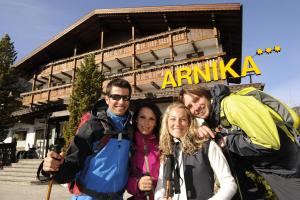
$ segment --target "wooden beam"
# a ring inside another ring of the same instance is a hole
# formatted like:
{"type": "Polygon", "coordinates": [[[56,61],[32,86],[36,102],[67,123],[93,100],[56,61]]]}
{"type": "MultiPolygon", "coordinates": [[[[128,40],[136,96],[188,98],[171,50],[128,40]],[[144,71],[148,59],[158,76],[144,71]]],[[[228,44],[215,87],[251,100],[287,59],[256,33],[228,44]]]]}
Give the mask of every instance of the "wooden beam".
{"type": "Polygon", "coordinates": [[[47,81],[50,79],[48,78],[43,76],[39,77],[47,81]]]}
{"type": "Polygon", "coordinates": [[[76,56],[77,54],[77,44],[74,45],[73,56],[76,56]]]}
{"type": "Polygon", "coordinates": [[[106,64],[103,62],[102,61],[102,65],[108,69],[110,71],[111,71],[111,67],[110,67],[106,64]]]}
{"type": "Polygon", "coordinates": [[[198,51],[198,50],[196,46],[194,41],[192,41],[191,44],[193,48],[193,49],[195,52],[196,54],[198,51]]]}
{"type": "Polygon", "coordinates": [[[37,73],[34,73],[32,86],[32,90],[30,91],[34,91],[36,86],[37,73]]]}
{"type": "Polygon", "coordinates": [[[151,55],[157,60],[160,58],[155,54],[155,52],[153,50],[150,50],[151,55]]]}
{"type": "Polygon", "coordinates": [[[64,81],[60,78],[52,74],[51,77],[61,82],[62,82],[64,81]]]}
{"type": "Polygon", "coordinates": [[[174,56],[177,56],[178,55],[174,48],[172,46],[171,48],[174,56]]]}
{"type": "Polygon", "coordinates": [[[116,61],[125,68],[126,66],[126,64],[120,60],[121,59],[116,58],[116,61]]]}
{"type": "Polygon", "coordinates": [[[142,62],[142,60],[140,59],[135,55],[134,54],[135,61],[136,59],[139,63],[140,65],[142,62]]]}
{"type": "Polygon", "coordinates": [[[153,81],[152,80],[151,84],[155,89],[160,90],[161,88],[153,81]]]}
{"type": "Polygon", "coordinates": [[[143,90],[137,86],[135,85],[134,84],[134,88],[140,92],[143,92],[143,90]]]}
{"type": "Polygon", "coordinates": [[[103,49],[104,47],[104,29],[102,24],[101,28],[100,41],[100,49],[103,49]]]}
{"type": "Polygon", "coordinates": [[[65,72],[61,72],[63,75],[71,79],[72,79],[72,76],[65,72]]]}
{"type": "Polygon", "coordinates": [[[40,83],[44,84],[47,83],[38,79],[35,79],[37,80],[35,81],[40,83]]]}
{"type": "Polygon", "coordinates": [[[173,48],[173,40],[172,33],[169,33],[168,39],[169,37],[170,52],[169,50],[170,54],[170,59],[172,63],[174,61],[174,57],[177,55],[174,54],[175,52],[173,48]]]}

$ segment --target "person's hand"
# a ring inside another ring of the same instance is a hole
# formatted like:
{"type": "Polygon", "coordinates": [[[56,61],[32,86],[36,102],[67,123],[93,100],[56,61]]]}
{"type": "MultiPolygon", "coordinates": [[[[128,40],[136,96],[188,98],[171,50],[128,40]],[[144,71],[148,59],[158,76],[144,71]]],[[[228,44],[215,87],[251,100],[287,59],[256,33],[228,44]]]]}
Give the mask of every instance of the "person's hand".
{"type": "Polygon", "coordinates": [[[199,127],[198,128],[198,135],[200,139],[207,138],[215,138],[215,134],[217,134],[211,130],[208,126],[203,125],[199,127]]]}
{"type": "Polygon", "coordinates": [[[64,159],[63,151],[59,154],[53,151],[51,151],[47,153],[47,157],[44,158],[43,169],[44,171],[49,172],[54,172],[58,171],[60,166],[63,163],[64,159]]]}
{"type": "Polygon", "coordinates": [[[150,176],[145,176],[141,177],[141,178],[138,183],[138,187],[140,191],[148,191],[152,190],[152,180],[150,176]]]}

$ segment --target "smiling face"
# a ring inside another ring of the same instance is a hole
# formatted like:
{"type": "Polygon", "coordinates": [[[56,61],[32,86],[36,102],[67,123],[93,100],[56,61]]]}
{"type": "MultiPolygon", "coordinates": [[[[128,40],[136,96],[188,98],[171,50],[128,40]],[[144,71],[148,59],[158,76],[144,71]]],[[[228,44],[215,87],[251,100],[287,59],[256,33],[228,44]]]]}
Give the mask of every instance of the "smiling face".
{"type": "Polygon", "coordinates": [[[171,110],[167,119],[167,127],[168,131],[173,137],[178,138],[178,139],[182,137],[187,133],[189,124],[188,120],[188,116],[186,112],[183,108],[176,108],[176,107],[171,110]]]}
{"type": "Polygon", "coordinates": [[[154,113],[151,109],[147,107],[142,107],[144,108],[141,108],[138,114],[137,119],[137,127],[140,133],[141,133],[144,135],[148,135],[152,134],[154,129],[156,125],[156,117],[154,113]]]}
{"type": "Polygon", "coordinates": [[[209,117],[211,110],[211,102],[206,97],[202,96],[202,97],[189,93],[190,94],[184,94],[183,96],[183,100],[184,104],[191,112],[194,116],[199,118],[206,119],[209,117]]]}
{"type": "Polygon", "coordinates": [[[105,97],[106,102],[110,111],[116,115],[121,116],[125,114],[128,109],[129,105],[129,99],[126,99],[125,96],[129,96],[129,90],[126,88],[119,88],[121,87],[112,86],[110,93],[109,95],[105,97]],[[119,99],[115,99],[115,96],[119,96],[119,95],[123,97],[119,99]]]}

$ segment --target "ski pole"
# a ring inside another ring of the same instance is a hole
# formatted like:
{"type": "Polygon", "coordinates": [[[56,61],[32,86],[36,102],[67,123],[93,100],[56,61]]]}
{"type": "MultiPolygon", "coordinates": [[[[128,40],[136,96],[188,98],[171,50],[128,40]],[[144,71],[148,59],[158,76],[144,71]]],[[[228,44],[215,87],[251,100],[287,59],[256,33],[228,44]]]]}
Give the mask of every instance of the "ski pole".
{"type": "MultiPolygon", "coordinates": [[[[46,200],[49,200],[51,195],[52,186],[54,181],[54,178],[53,178],[49,181],[48,186],[48,188],[46,198],[46,200]]],[[[54,144],[54,146],[53,151],[59,154],[61,151],[61,146],[62,148],[61,144],[54,144]]]]}
{"type": "MultiPolygon", "coordinates": [[[[143,136],[144,150],[144,156],[146,167],[146,174],[144,175],[149,176],[151,177],[150,172],[148,157],[148,151],[145,139],[143,136]]],[[[145,194],[147,200],[151,199],[150,198],[150,192],[148,191],[146,191],[145,194]]],[[[154,195],[154,190],[153,185],[151,190],[154,195]]]]}
{"type": "Polygon", "coordinates": [[[48,184],[48,188],[47,193],[46,200],[49,200],[51,195],[52,186],[54,181],[55,180],[51,179],[48,184]]]}
{"type": "Polygon", "coordinates": [[[166,178],[165,193],[165,197],[168,199],[171,195],[171,181],[174,168],[174,155],[170,154],[171,155],[167,155],[166,158],[165,162],[166,178]]]}

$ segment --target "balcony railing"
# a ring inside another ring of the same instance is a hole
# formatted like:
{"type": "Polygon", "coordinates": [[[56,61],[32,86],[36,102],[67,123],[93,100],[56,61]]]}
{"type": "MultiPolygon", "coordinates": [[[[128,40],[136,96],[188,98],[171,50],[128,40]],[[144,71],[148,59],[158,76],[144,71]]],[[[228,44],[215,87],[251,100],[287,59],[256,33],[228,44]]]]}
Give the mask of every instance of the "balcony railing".
{"type": "Polygon", "coordinates": [[[67,85],[58,86],[40,90],[35,91],[31,92],[23,93],[22,92],[21,97],[23,97],[23,105],[26,106],[30,105],[31,104],[38,104],[36,105],[42,104],[53,101],[56,101],[62,99],[68,99],[72,92],[72,84],[65,84],[67,85]]]}
{"type": "MultiPolygon", "coordinates": [[[[157,86],[161,87],[164,77],[166,71],[168,70],[172,70],[176,71],[177,69],[191,65],[192,63],[200,66],[200,69],[205,70],[205,63],[209,63],[213,60],[222,60],[225,55],[224,53],[219,53],[221,54],[217,54],[208,56],[204,56],[197,58],[191,59],[187,59],[182,61],[159,65],[155,65],[146,69],[142,69],[132,70],[128,72],[115,74],[110,76],[106,76],[106,80],[103,84],[103,88],[105,88],[107,84],[111,79],[115,78],[120,77],[126,80],[133,85],[134,85],[134,79],[136,84],[136,85],[141,88],[148,85],[153,85],[154,82],[157,86]]],[[[213,77],[212,72],[212,67],[210,63],[210,68],[211,77],[213,77]]],[[[175,72],[174,77],[176,80],[176,74],[175,72]]],[[[154,90],[155,86],[153,86],[154,90]]]]}
{"type": "Polygon", "coordinates": [[[153,51],[160,49],[169,48],[171,44],[174,46],[187,43],[189,42],[203,40],[215,37],[213,29],[196,29],[181,28],[142,38],[105,48],[100,50],[92,51],[88,53],[79,55],[64,59],[45,65],[43,69],[39,75],[45,76],[49,75],[51,71],[50,66],[53,66],[53,74],[70,71],[74,69],[74,66],[80,67],[80,64],[83,60],[86,55],[93,53],[95,54],[95,58],[96,64],[103,62],[108,62],[113,60],[117,58],[119,59],[132,56],[135,53],[137,56],[146,52],[153,51]],[[135,48],[132,46],[135,45],[135,48]]]}
{"type": "MultiPolygon", "coordinates": [[[[179,45],[192,45],[195,49],[195,41],[203,41],[206,45],[208,40],[215,38],[215,34],[213,29],[194,29],[180,28],[175,30],[174,30],[122,43],[121,44],[109,47],[99,50],[76,56],[50,63],[44,66],[41,71],[37,76],[40,86],[47,87],[46,84],[51,85],[53,84],[48,82],[53,80],[49,79],[50,75],[63,83],[63,81],[70,82],[70,81],[62,80],[62,77],[72,78],[70,74],[75,67],[79,67],[85,56],[94,52],[95,56],[96,64],[104,63],[110,63],[112,65],[110,61],[118,60],[121,63],[120,59],[127,57],[125,60],[134,55],[138,56],[146,53],[150,54],[150,52],[158,51],[159,52],[168,48],[175,47],[179,45]]],[[[129,71],[124,73],[117,73],[113,75],[108,75],[105,77],[109,80],[112,78],[120,76],[129,81],[132,85],[143,86],[152,85],[157,89],[161,84],[163,80],[165,71],[170,69],[170,65],[176,65],[173,70],[181,66],[175,62],[169,64],[165,64],[149,66],[145,69],[136,69],[132,70],[129,63],[129,71]]],[[[62,99],[66,99],[71,95],[72,89],[71,83],[59,86],[51,87],[20,94],[23,98],[23,105],[27,106],[34,104],[38,105],[62,99]]],[[[207,59],[209,58],[196,58],[199,60],[207,59]]],[[[169,56],[169,52],[165,55],[169,56]]],[[[191,61],[194,59],[189,59],[187,60],[191,61]]],[[[182,46],[177,47],[181,48],[182,46]]]]}
{"type": "MultiPolygon", "coordinates": [[[[208,56],[203,56],[198,58],[188,59],[181,61],[171,63],[167,64],[155,65],[146,69],[140,69],[132,70],[128,72],[120,73],[112,75],[106,77],[106,82],[105,80],[103,84],[103,88],[105,88],[109,80],[114,79],[112,78],[120,77],[128,81],[131,85],[135,85],[142,90],[150,86],[151,90],[144,91],[144,92],[167,93],[174,91],[167,88],[164,92],[157,89],[161,87],[164,77],[166,70],[175,70],[192,64],[198,64],[203,71],[204,69],[204,64],[212,61],[221,59],[226,54],[222,53],[208,56]]],[[[23,105],[27,106],[31,104],[44,104],[52,101],[56,101],[62,99],[68,99],[72,92],[72,84],[65,84],[65,85],[48,88],[31,92],[23,93],[21,95],[23,98],[23,105]]],[[[133,97],[137,98],[141,95],[137,93],[143,93],[142,91],[134,90],[133,97]]],[[[174,74],[175,79],[177,74],[174,74]]]]}

